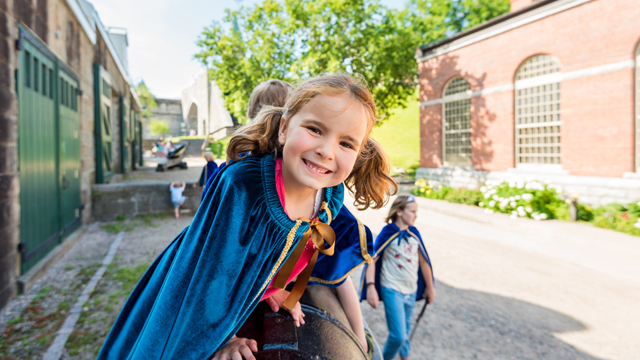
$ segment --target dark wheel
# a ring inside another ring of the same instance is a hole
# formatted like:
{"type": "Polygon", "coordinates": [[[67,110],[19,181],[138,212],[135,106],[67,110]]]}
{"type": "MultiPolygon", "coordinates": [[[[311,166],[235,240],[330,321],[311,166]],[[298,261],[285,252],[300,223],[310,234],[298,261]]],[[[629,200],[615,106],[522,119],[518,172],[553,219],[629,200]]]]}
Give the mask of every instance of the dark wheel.
{"type": "Polygon", "coordinates": [[[183,162],[179,164],[180,168],[184,170],[185,170],[189,167],[188,166],[186,162],[183,162]]]}
{"type": "Polygon", "coordinates": [[[156,172],[164,172],[165,170],[163,166],[159,165],[157,165],[156,170],[156,172]]]}

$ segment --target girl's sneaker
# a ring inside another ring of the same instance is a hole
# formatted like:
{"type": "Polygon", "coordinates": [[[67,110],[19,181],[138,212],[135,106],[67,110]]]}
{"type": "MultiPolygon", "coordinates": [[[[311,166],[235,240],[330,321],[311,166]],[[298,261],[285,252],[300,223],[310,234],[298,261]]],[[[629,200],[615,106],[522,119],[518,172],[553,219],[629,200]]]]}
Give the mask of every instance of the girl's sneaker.
{"type": "Polygon", "coordinates": [[[179,214],[177,212],[175,215],[176,220],[177,219],[179,218],[179,214]]]}

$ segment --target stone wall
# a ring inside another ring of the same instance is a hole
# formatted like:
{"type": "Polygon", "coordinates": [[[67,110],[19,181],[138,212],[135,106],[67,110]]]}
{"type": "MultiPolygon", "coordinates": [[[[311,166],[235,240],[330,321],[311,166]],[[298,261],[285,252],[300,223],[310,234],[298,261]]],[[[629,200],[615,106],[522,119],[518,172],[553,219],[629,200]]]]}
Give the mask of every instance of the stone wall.
{"type": "Polygon", "coordinates": [[[441,168],[421,168],[416,171],[416,179],[427,179],[437,184],[475,189],[488,182],[506,182],[523,180],[528,181],[536,180],[544,183],[548,183],[568,195],[578,195],[581,203],[597,206],[616,202],[623,203],[640,200],[640,175],[628,173],[622,178],[614,178],[579,176],[573,176],[566,173],[551,173],[527,172],[511,168],[507,171],[481,171],[465,168],[439,167],[441,168]]]}
{"type": "MultiPolygon", "coordinates": [[[[126,217],[148,214],[168,213],[173,211],[173,206],[171,200],[171,195],[169,189],[170,183],[155,183],[129,183],[99,184],[93,185],[92,190],[94,207],[93,214],[96,219],[103,220],[111,220],[120,215],[128,216],[126,217]]],[[[202,192],[202,188],[193,188],[193,183],[188,183],[184,194],[187,198],[184,205],[180,209],[188,209],[195,212],[200,204],[200,199],[202,192]]]]}
{"type": "MultiPolygon", "coordinates": [[[[152,117],[157,120],[165,120],[169,122],[170,135],[174,136],[189,135],[189,127],[184,129],[185,133],[181,133],[181,124],[184,123],[183,118],[181,100],[167,99],[155,99],[157,104],[156,108],[152,110],[153,115],[152,117]]],[[[149,119],[142,119],[143,123],[143,139],[151,139],[156,140],[159,136],[151,133],[151,131],[149,127],[150,121],[149,119]]]]}
{"type": "MultiPolygon", "coordinates": [[[[14,44],[18,36],[17,21],[21,20],[29,26],[35,27],[35,23],[43,23],[43,14],[30,3],[26,1],[20,1],[0,0],[0,309],[15,295],[17,288],[16,282],[20,267],[18,259],[17,248],[19,241],[20,223],[19,178],[17,166],[17,141],[18,109],[16,96],[14,91],[15,87],[14,69],[17,55],[14,44]]],[[[47,31],[46,26],[40,25],[38,33],[45,36],[47,31]]]]}

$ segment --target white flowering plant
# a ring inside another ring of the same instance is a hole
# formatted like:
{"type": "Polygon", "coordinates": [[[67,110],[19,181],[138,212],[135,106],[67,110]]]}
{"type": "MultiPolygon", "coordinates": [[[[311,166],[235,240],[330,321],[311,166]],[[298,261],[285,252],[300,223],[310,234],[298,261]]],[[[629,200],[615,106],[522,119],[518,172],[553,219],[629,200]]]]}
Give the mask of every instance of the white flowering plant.
{"type": "Polygon", "coordinates": [[[537,220],[558,219],[567,220],[569,216],[568,204],[562,198],[560,194],[562,190],[537,181],[512,181],[510,182],[504,182],[492,185],[488,184],[480,188],[484,199],[478,204],[485,209],[485,212],[497,212],[509,214],[512,218],[523,217],[527,217],[537,220]]]}

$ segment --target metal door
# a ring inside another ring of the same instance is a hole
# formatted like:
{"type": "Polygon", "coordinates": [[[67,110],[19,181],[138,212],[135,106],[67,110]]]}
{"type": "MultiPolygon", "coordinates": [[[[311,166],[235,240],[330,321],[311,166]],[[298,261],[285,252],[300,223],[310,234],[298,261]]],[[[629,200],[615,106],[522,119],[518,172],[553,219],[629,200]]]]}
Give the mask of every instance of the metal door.
{"type": "Polygon", "coordinates": [[[58,75],[58,87],[60,96],[58,101],[59,115],[59,178],[61,201],[60,215],[63,234],[67,234],[79,227],[81,223],[80,214],[81,201],[80,190],[80,153],[78,100],[78,81],[68,73],[60,65],[58,75]]]}
{"type": "Polygon", "coordinates": [[[127,173],[131,171],[131,155],[132,153],[131,148],[132,134],[131,130],[130,107],[130,101],[128,97],[120,97],[120,105],[119,103],[120,111],[120,137],[121,173],[127,173]]]}
{"type": "Polygon", "coordinates": [[[17,80],[19,116],[18,132],[21,216],[20,222],[22,257],[21,265],[23,273],[27,271],[59,243],[59,206],[57,151],[56,104],[57,94],[55,57],[32,35],[20,26],[18,79],[17,80]]]}
{"type": "Polygon", "coordinates": [[[110,76],[104,68],[98,64],[94,64],[94,75],[95,121],[95,126],[96,170],[96,183],[109,183],[113,174],[112,141],[111,102],[111,81],[110,76]]]}

